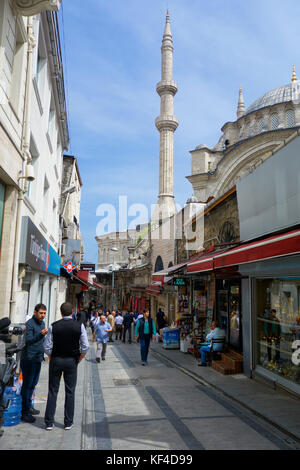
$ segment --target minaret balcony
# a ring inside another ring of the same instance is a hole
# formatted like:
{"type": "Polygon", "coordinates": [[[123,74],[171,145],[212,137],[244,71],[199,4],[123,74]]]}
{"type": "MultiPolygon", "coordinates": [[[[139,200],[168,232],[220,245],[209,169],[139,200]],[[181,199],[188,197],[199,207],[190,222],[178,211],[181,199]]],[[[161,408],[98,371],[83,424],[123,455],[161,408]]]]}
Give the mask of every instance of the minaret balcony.
{"type": "Polygon", "coordinates": [[[179,123],[178,119],[174,116],[168,115],[164,115],[157,117],[155,121],[156,128],[160,131],[165,130],[175,131],[177,128],[179,123]]]}
{"type": "Polygon", "coordinates": [[[156,90],[160,97],[161,96],[164,94],[170,93],[174,96],[177,93],[178,89],[176,82],[172,81],[161,80],[158,84],[157,83],[156,90]]]}
{"type": "Polygon", "coordinates": [[[33,16],[43,12],[44,11],[49,10],[54,11],[58,11],[62,0],[13,0],[13,4],[15,8],[16,12],[22,16],[33,16]]]}

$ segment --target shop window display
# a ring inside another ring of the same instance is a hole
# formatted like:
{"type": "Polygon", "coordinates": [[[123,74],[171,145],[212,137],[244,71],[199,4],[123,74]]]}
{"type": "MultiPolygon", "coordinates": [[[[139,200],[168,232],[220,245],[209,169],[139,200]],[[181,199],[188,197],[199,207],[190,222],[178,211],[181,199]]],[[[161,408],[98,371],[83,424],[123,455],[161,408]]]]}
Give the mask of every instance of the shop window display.
{"type": "Polygon", "coordinates": [[[242,352],[242,325],[241,302],[241,288],[240,281],[234,280],[219,280],[217,287],[217,318],[221,328],[225,330],[226,334],[226,343],[232,348],[238,351],[242,352]]]}
{"type": "Polygon", "coordinates": [[[189,309],[189,300],[188,291],[187,287],[180,287],[178,294],[178,302],[177,321],[176,323],[180,330],[181,335],[181,339],[184,339],[187,335],[191,333],[192,327],[192,316],[189,309]]]}
{"type": "Polygon", "coordinates": [[[198,279],[193,281],[193,293],[192,302],[193,324],[196,336],[197,334],[204,338],[205,334],[210,326],[212,319],[212,306],[209,305],[209,283],[208,279],[198,279]]]}
{"type": "Polygon", "coordinates": [[[300,384],[300,278],[298,279],[258,279],[256,285],[257,311],[257,364],[294,383],[300,384]]]}

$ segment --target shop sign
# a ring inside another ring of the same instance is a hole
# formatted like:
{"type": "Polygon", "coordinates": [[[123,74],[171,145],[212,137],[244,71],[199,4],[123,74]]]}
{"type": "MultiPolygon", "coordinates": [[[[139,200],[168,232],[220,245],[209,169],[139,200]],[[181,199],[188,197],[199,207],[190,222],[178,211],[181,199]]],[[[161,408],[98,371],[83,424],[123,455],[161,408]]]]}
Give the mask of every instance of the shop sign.
{"type": "Polygon", "coordinates": [[[70,261],[62,266],[68,273],[69,274],[76,269],[76,266],[71,262],[73,261],[70,261]]]}
{"type": "Polygon", "coordinates": [[[50,273],[59,276],[60,274],[60,258],[58,254],[47,241],[28,216],[23,216],[22,221],[21,242],[19,263],[22,264],[28,265],[34,269],[41,271],[50,273]]]}
{"type": "Polygon", "coordinates": [[[95,270],[95,264],[89,263],[84,263],[80,265],[80,270],[94,272],[95,270]]]}
{"type": "Polygon", "coordinates": [[[186,279],[184,278],[173,278],[173,286],[180,286],[178,287],[186,286],[186,279]]]}

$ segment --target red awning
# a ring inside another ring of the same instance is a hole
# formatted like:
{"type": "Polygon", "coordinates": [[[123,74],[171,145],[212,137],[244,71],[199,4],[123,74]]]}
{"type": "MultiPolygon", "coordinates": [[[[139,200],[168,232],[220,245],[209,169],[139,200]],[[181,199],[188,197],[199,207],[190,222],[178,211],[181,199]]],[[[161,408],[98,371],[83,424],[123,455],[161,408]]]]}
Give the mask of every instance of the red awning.
{"type": "Polygon", "coordinates": [[[80,270],[76,273],[78,274],[73,276],[83,283],[88,286],[102,288],[100,289],[104,288],[104,286],[98,283],[93,280],[91,281],[89,278],[89,271],[85,270],[80,270]]]}
{"type": "Polygon", "coordinates": [[[151,285],[146,288],[146,293],[150,295],[158,297],[160,295],[161,291],[161,287],[156,285],[151,285]]]}
{"type": "Polygon", "coordinates": [[[192,273],[205,272],[212,271],[213,269],[213,257],[212,255],[208,256],[204,256],[199,257],[201,258],[195,259],[187,265],[187,273],[192,273]]]}
{"type": "Polygon", "coordinates": [[[257,261],[275,258],[300,253],[300,230],[293,230],[295,231],[288,232],[261,240],[242,245],[239,246],[221,254],[214,256],[213,260],[215,269],[254,262],[257,261]]]}
{"type": "Polygon", "coordinates": [[[261,240],[240,245],[231,249],[217,253],[213,253],[209,256],[202,255],[197,259],[193,258],[188,264],[187,269],[187,273],[192,273],[207,272],[258,261],[296,254],[300,254],[300,230],[296,230],[273,236],[261,240]]]}
{"type": "Polygon", "coordinates": [[[80,270],[78,271],[76,276],[81,280],[87,283],[89,282],[89,272],[84,270],[80,270]]]}
{"type": "Polygon", "coordinates": [[[104,286],[95,282],[94,280],[93,282],[93,286],[95,286],[102,289],[103,287],[104,289],[104,286]]]}

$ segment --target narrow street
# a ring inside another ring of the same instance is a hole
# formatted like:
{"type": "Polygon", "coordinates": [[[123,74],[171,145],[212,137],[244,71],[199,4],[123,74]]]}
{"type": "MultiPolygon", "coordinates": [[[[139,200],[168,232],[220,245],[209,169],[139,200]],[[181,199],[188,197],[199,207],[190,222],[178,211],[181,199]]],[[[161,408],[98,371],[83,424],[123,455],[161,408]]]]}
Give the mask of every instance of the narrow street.
{"type": "Polygon", "coordinates": [[[184,374],[166,360],[153,353],[149,354],[149,366],[140,365],[139,347],[136,343],[130,344],[115,342],[109,346],[106,360],[99,365],[95,360],[95,349],[91,348],[86,364],[86,381],[87,393],[85,399],[85,416],[83,426],[83,449],[118,450],[275,450],[286,450],[292,448],[284,441],[285,437],[269,426],[214,390],[200,383],[184,374]]]}
{"type": "Polygon", "coordinates": [[[299,449],[299,445],[277,429],[255,415],[201,380],[190,377],[168,360],[153,350],[149,353],[148,366],[141,366],[139,347],[138,343],[124,344],[118,340],[108,344],[106,360],[98,364],[95,359],[96,344],[90,341],[90,349],[85,359],[78,368],[74,425],[70,431],[64,431],[63,423],[64,407],[64,386],[62,380],[58,397],[54,429],[50,432],[45,430],[44,415],[47,397],[48,373],[48,363],[44,363],[36,392],[35,407],[41,411],[33,425],[22,422],[16,426],[5,427],[4,435],[0,440],[0,450],[74,450],[125,451],[133,451],[153,450],[157,451],[228,450],[288,450],[299,449]]]}

